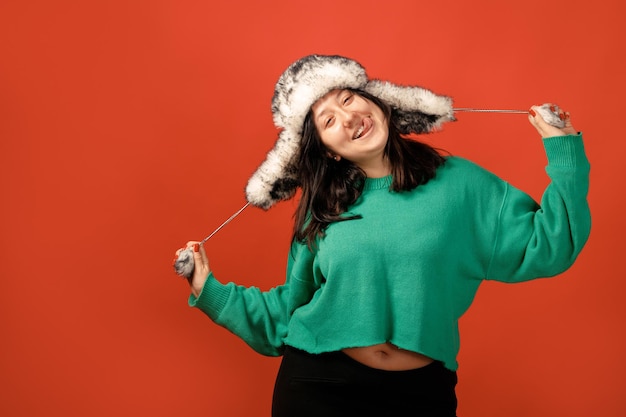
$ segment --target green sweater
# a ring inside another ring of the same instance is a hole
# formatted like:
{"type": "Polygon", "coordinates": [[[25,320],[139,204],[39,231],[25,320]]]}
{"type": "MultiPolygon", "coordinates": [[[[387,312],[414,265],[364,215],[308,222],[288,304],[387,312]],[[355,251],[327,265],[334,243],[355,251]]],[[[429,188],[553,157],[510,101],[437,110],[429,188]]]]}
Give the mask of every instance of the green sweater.
{"type": "Polygon", "coordinates": [[[551,180],[539,205],[529,196],[476,165],[462,158],[449,157],[430,182],[408,192],[390,192],[391,177],[367,179],[363,193],[349,211],[363,218],[331,224],[313,252],[302,244],[294,244],[289,255],[285,283],[264,292],[255,287],[238,286],[233,283],[222,284],[211,274],[198,298],[190,297],[189,304],[199,308],[218,324],[224,326],[262,354],[280,355],[285,344],[313,353],[319,353],[388,342],[442,361],[448,369],[456,370],[459,347],[458,320],[471,304],[482,279],[517,282],[559,274],[571,266],[588,238],[591,220],[587,201],[589,164],[585,155],[581,134],[544,139],[548,163],[546,170],[551,180]]]}

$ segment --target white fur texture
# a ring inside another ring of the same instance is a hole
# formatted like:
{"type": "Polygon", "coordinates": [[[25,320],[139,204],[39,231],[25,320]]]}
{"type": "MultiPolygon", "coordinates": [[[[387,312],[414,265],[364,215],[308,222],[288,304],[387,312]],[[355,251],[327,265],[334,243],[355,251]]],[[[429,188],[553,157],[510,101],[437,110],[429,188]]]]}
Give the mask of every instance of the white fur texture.
{"type": "Polygon", "coordinates": [[[176,273],[182,277],[189,278],[193,275],[195,264],[192,249],[188,248],[179,253],[178,257],[174,264],[174,268],[176,273]]]}
{"type": "Polygon", "coordinates": [[[288,181],[296,181],[295,172],[290,175],[290,171],[289,167],[297,152],[299,144],[298,135],[294,135],[291,131],[283,130],[279,135],[276,143],[273,149],[269,151],[266,158],[249,180],[246,189],[246,198],[251,204],[264,209],[269,209],[272,205],[278,201],[288,199],[292,197],[296,190],[297,184],[291,189],[287,189],[284,193],[280,193],[277,183],[279,180],[288,181]]]}
{"type": "Polygon", "coordinates": [[[346,88],[358,89],[364,87],[368,80],[365,70],[358,62],[339,56],[330,56],[310,55],[295,62],[282,74],[277,83],[272,101],[273,120],[277,127],[292,131],[297,134],[301,132],[305,117],[313,104],[327,93],[335,89],[346,88]]]}
{"type": "Polygon", "coordinates": [[[559,117],[559,111],[560,111],[559,107],[555,105],[547,104],[543,104],[537,108],[537,112],[541,115],[545,122],[549,124],[558,128],[565,128],[565,121],[559,117]],[[554,112],[549,108],[554,105],[555,110],[554,112]]]}

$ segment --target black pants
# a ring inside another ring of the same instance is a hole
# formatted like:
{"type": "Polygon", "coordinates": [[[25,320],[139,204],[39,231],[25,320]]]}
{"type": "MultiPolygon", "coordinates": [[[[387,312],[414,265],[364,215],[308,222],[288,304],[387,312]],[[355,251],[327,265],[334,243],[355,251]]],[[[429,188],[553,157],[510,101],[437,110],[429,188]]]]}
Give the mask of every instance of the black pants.
{"type": "Polygon", "coordinates": [[[288,346],[284,354],[275,385],[272,409],[272,417],[353,417],[401,417],[407,416],[424,417],[455,417],[457,403],[455,391],[457,380],[456,373],[445,368],[441,362],[436,361],[424,367],[406,371],[387,371],[371,368],[356,361],[341,352],[336,352],[313,355],[288,346]]]}

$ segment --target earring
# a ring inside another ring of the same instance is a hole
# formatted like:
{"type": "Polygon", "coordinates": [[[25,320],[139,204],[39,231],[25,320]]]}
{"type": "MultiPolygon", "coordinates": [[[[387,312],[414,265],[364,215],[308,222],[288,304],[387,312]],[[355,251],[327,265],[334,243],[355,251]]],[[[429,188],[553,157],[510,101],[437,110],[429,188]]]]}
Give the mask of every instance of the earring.
{"type": "Polygon", "coordinates": [[[337,162],[340,161],[341,157],[341,156],[334,154],[333,154],[329,151],[327,151],[327,157],[331,159],[332,159],[337,162]]]}

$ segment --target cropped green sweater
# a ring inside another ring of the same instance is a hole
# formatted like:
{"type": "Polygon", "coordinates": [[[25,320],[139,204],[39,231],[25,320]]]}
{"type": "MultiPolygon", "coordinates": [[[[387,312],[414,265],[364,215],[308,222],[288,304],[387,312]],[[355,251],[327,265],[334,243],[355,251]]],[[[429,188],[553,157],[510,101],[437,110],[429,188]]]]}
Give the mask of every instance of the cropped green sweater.
{"type": "Polygon", "coordinates": [[[447,368],[456,371],[459,346],[458,320],[471,304],[482,279],[517,282],[559,274],[571,266],[588,238],[591,223],[587,200],[589,164],[585,155],[581,134],[543,139],[548,161],[546,170],[551,180],[539,205],[529,196],[476,165],[460,157],[448,157],[433,179],[411,191],[390,192],[391,177],[367,179],[363,193],[349,211],[363,218],[331,224],[313,252],[304,244],[294,244],[288,258],[285,283],[267,291],[220,282],[211,274],[198,298],[190,297],[189,304],[199,308],[217,323],[240,337],[255,350],[266,355],[280,355],[286,344],[314,354],[390,342],[401,348],[421,353],[444,363],[447,368]]]}

